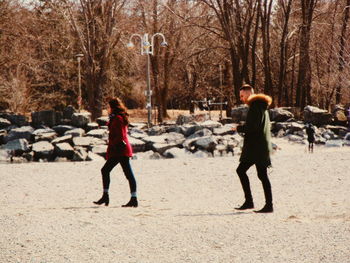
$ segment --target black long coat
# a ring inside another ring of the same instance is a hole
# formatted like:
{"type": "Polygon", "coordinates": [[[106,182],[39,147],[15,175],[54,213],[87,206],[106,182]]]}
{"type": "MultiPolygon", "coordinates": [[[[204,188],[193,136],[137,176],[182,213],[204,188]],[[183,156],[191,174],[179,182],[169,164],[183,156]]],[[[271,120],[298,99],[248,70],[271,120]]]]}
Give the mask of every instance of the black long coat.
{"type": "Polygon", "coordinates": [[[271,165],[270,154],[272,148],[271,143],[271,126],[268,111],[268,106],[272,103],[272,98],[266,95],[262,94],[252,94],[248,99],[249,111],[248,109],[247,118],[245,124],[237,127],[237,131],[244,134],[244,143],[240,159],[240,162],[246,162],[254,164],[266,165],[267,166],[271,165]]]}

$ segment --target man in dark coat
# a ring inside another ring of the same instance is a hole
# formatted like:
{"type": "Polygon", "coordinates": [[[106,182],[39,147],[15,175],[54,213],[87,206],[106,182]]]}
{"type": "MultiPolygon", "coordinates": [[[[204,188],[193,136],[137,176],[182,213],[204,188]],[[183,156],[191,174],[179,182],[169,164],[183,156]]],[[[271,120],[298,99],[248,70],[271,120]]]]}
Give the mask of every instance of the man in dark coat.
{"type": "Polygon", "coordinates": [[[261,210],[253,212],[262,213],[268,213],[273,212],[273,208],[271,186],[267,173],[267,168],[271,165],[270,154],[272,148],[271,143],[270,121],[268,111],[268,107],[272,101],[271,97],[263,94],[255,94],[253,89],[250,85],[244,84],[240,90],[240,100],[249,106],[249,108],[245,124],[233,129],[240,133],[244,133],[244,143],[240,159],[240,163],[236,171],[240,179],[245,196],[245,204],[235,209],[242,210],[254,208],[253,200],[250,187],[249,179],[246,173],[249,168],[254,165],[256,166],[258,176],[262,183],[266,202],[264,207],[261,210]]]}

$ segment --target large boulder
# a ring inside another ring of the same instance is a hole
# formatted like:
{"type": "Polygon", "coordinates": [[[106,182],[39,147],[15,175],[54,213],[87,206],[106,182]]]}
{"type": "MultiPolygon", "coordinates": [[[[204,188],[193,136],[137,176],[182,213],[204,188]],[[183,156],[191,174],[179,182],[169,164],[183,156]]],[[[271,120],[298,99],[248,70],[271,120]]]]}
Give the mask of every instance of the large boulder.
{"type": "Polygon", "coordinates": [[[68,143],[58,143],[57,145],[56,143],[54,150],[55,150],[55,154],[59,157],[65,157],[69,159],[72,159],[74,154],[74,150],[72,146],[68,143]]]}
{"type": "Polygon", "coordinates": [[[146,149],[146,143],[144,141],[131,137],[128,138],[130,145],[131,143],[132,148],[134,153],[140,152],[144,152],[146,149]]]}
{"type": "Polygon", "coordinates": [[[236,132],[232,130],[233,126],[232,124],[227,124],[222,127],[216,128],[213,129],[213,134],[216,135],[221,135],[221,136],[233,134],[236,132]]]}
{"type": "Polygon", "coordinates": [[[53,144],[53,145],[61,143],[67,143],[72,144],[72,140],[73,136],[71,135],[67,135],[63,136],[56,138],[50,142],[53,144]]]}
{"type": "Polygon", "coordinates": [[[7,134],[7,131],[5,130],[0,130],[0,145],[5,143],[5,138],[7,134]]]}
{"type": "Polygon", "coordinates": [[[6,128],[12,125],[10,121],[4,118],[0,118],[0,129],[6,128]]]}
{"type": "Polygon", "coordinates": [[[63,114],[63,119],[66,119],[71,120],[72,118],[72,116],[75,112],[76,114],[76,111],[74,107],[70,105],[68,106],[65,108],[64,107],[63,114]]]}
{"type": "Polygon", "coordinates": [[[269,114],[271,121],[279,122],[283,122],[288,120],[295,117],[294,116],[290,111],[289,111],[282,108],[274,108],[269,110],[269,114]]]}
{"type": "Polygon", "coordinates": [[[72,160],[75,161],[85,161],[88,157],[88,153],[85,148],[81,147],[77,147],[79,148],[76,148],[74,153],[73,156],[72,160]]]}
{"type": "Polygon", "coordinates": [[[13,152],[17,155],[19,155],[29,150],[29,144],[27,140],[23,138],[19,139],[12,140],[6,143],[3,147],[4,150],[9,150],[7,151],[13,152]]]}
{"type": "Polygon", "coordinates": [[[89,131],[94,130],[99,128],[99,127],[98,123],[94,122],[90,122],[92,123],[88,123],[86,127],[86,130],[89,131]]]}
{"type": "Polygon", "coordinates": [[[108,131],[104,129],[93,129],[95,130],[91,130],[85,135],[94,137],[99,138],[106,138],[108,135],[108,131]]]}
{"type": "Polygon", "coordinates": [[[100,117],[96,119],[96,123],[97,122],[99,126],[106,126],[109,121],[109,117],[105,116],[101,117],[100,117]]]}
{"type": "Polygon", "coordinates": [[[91,122],[91,113],[87,112],[82,112],[84,113],[73,113],[72,116],[72,124],[73,126],[81,128],[85,128],[87,125],[87,124],[91,122]]]}
{"type": "Polygon", "coordinates": [[[32,149],[34,153],[34,159],[37,160],[42,159],[46,159],[50,161],[53,160],[54,154],[54,146],[50,143],[46,141],[41,141],[39,142],[33,143],[32,148],[32,149]]]}
{"type": "Polygon", "coordinates": [[[309,105],[305,107],[303,113],[304,117],[304,121],[307,123],[311,123],[318,126],[329,124],[331,124],[332,120],[332,113],[331,115],[328,111],[317,108],[318,107],[310,106],[309,105]]]}
{"type": "Polygon", "coordinates": [[[64,135],[67,131],[75,129],[75,127],[68,125],[58,125],[51,128],[60,136],[64,135]]]}
{"type": "Polygon", "coordinates": [[[30,126],[23,126],[23,127],[12,129],[4,139],[5,142],[9,142],[9,141],[22,138],[28,140],[28,141],[31,140],[32,134],[34,131],[34,129],[30,126]]]}
{"type": "Polygon", "coordinates": [[[200,130],[199,130],[194,133],[191,135],[186,138],[188,139],[192,139],[205,136],[211,136],[213,134],[211,130],[205,128],[200,130]]]}
{"type": "Polygon", "coordinates": [[[232,109],[231,113],[231,117],[234,123],[238,123],[246,120],[247,115],[249,107],[245,105],[242,105],[232,109]]]}
{"type": "Polygon", "coordinates": [[[204,150],[207,152],[213,153],[215,149],[217,144],[218,144],[216,139],[215,139],[211,136],[204,136],[206,137],[201,137],[197,139],[193,142],[193,144],[197,149],[204,150]]]}
{"type": "Polygon", "coordinates": [[[178,125],[182,125],[190,123],[194,121],[194,116],[192,115],[180,115],[177,117],[176,124],[178,125]]]}
{"type": "Polygon", "coordinates": [[[88,147],[93,144],[93,139],[95,138],[91,137],[73,137],[73,142],[74,146],[88,147]]]}
{"type": "Polygon", "coordinates": [[[339,125],[345,126],[347,123],[347,119],[345,107],[344,107],[341,105],[335,105],[332,111],[332,115],[334,120],[334,124],[339,125]]]}
{"type": "Polygon", "coordinates": [[[183,126],[184,130],[184,133],[185,137],[188,137],[198,131],[204,129],[204,127],[200,125],[196,124],[192,125],[190,124],[188,124],[183,126]]]}
{"type": "Polygon", "coordinates": [[[55,126],[58,122],[57,113],[53,110],[44,110],[46,111],[32,112],[31,114],[32,122],[32,126],[37,127],[43,125],[51,127],[55,126]]]}
{"type": "Polygon", "coordinates": [[[64,135],[72,135],[74,137],[80,137],[85,135],[85,130],[81,128],[74,128],[76,129],[69,130],[64,133],[64,135]]]}
{"type": "Polygon", "coordinates": [[[91,151],[92,153],[100,155],[101,157],[105,157],[107,152],[107,145],[95,145],[97,146],[93,146],[91,151]]]}
{"type": "Polygon", "coordinates": [[[221,126],[223,125],[219,122],[211,120],[207,120],[199,124],[203,127],[211,130],[213,130],[215,128],[223,127],[221,126]]]}
{"type": "Polygon", "coordinates": [[[6,112],[2,112],[1,114],[0,112],[0,118],[2,118],[6,119],[11,122],[11,124],[15,125],[19,127],[23,126],[27,126],[28,124],[27,118],[23,115],[19,115],[11,113],[6,112]]]}
{"type": "Polygon", "coordinates": [[[32,136],[34,136],[34,140],[35,142],[39,141],[43,141],[43,140],[47,141],[51,141],[57,137],[57,133],[52,129],[48,128],[43,128],[45,129],[38,129],[33,132],[32,136]]]}

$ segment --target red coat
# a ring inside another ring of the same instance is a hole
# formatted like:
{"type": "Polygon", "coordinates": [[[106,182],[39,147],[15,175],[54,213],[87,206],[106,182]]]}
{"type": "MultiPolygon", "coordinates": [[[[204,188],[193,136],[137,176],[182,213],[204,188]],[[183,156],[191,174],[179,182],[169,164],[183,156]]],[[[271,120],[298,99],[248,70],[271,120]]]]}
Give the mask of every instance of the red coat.
{"type": "Polygon", "coordinates": [[[132,153],[132,148],[128,140],[127,134],[128,130],[127,125],[121,115],[116,115],[116,116],[112,118],[108,124],[107,124],[109,128],[109,137],[106,157],[107,161],[110,158],[117,158],[121,156],[123,156],[132,157],[133,151],[132,153]],[[115,146],[117,145],[123,141],[126,143],[126,147],[122,147],[125,149],[119,149],[115,146]]]}

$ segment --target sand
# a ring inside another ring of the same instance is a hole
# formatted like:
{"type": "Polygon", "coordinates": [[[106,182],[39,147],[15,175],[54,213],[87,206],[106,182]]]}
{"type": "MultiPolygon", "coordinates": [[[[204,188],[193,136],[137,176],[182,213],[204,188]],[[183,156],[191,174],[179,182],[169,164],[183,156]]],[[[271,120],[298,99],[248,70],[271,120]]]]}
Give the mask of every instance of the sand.
{"type": "MultiPolygon", "coordinates": [[[[270,173],[274,200],[275,212],[271,214],[255,214],[250,210],[241,212],[233,209],[243,202],[243,194],[239,180],[235,173],[239,156],[231,157],[196,159],[137,160],[131,162],[137,178],[140,206],[136,208],[120,208],[129,198],[128,184],[119,166],[112,172],[109,207],[97,207],[91,203],[101,197],[101,185],[100,170],[104,162],[0,164],[0,262],[299,262],[350,262],[350,148],[331,148],[317,147],[314,154],[306,154],[304,146],[290,144],[282,140],[276,142],[282,149],[272,156],[274,166],[270,173]]],[[[253,167],[249,172],[256,209],[261,208],[264,204],[262,187],[253,167]]]]}

